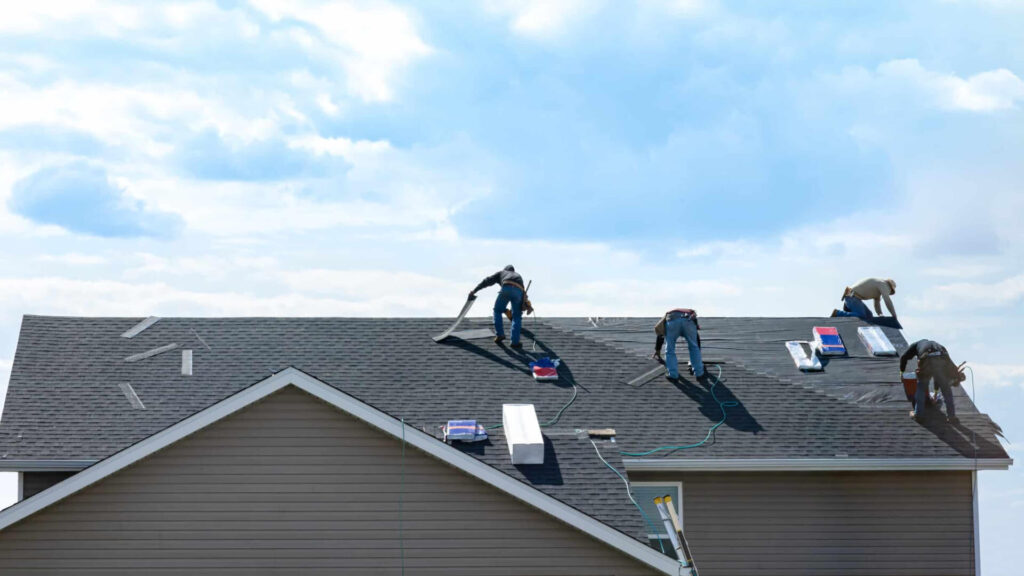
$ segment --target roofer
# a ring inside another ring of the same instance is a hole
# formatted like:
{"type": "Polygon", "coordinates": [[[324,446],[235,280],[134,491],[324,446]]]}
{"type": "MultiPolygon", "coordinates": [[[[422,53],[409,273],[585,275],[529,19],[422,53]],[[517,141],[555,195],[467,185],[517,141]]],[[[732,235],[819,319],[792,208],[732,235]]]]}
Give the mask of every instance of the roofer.
{"type": "Polygon", "coordinates": [[[514,266],[508,264],[505,268],[483,279],[469,294],[471,298],[481,289],[494,285],[501,285],[493,309],[493,319],[496,335],[494,339],[495,343],[501,343],[504,339],[503,313],[507,306],[511,304],[511,348],[521,348],[520,335],[524,307],[527,313],[532,313],[532,307],[527,298],[522,276],[516,272],[514,266]]]}
{"type": "Polygon", "coordinates": [[[892,279],[867,278],[850,287],[846,287],[843,293],[842,300],[844,304],[843,310],[834,310],[832,317],[855,317],[863,319],[868,319],[874,317],[863,301],[868,300],[874,300],[875,314],[882,316],[881,302],[883,298],[891,317],[896,318],[894,306],[890,298],[895,292],[896,284],[892,279]]]}
{"type": "Polygon", "coordinates": [[[683,337],[687,342],[691,366],[695,377],[700,378],[704,377],[704,366],[700,346],[698,315],[693,309],[679,308],[667,311],[655,326],[656,340],[654,358],[661,361],[661,346],[667,339],[667,347],[665,363],[670,379],[675,380],[679,378],[676,344],[678,338],[683,337]]]}
{"type": "Polygon", "coordinates": [[[949,422],[955,424],[959,422],[955,414],[955,405],[951,386],[958,386],[963,379],[963,375],[950,357],[945,347],[935,341],[923,339],[912,344],[900,358],[900,369],[901,375],[905,371],[907,363],[912,357],[916,356],[918,361],[917,372],[918,379],[914,402],[914,408],[910,413],[911,417],[918,419],[923,415],[929,395],[929,384],[934,383],[933,386],[937,391],[941,391],[943,400],[946,406],[946,412],[949,422]]]}

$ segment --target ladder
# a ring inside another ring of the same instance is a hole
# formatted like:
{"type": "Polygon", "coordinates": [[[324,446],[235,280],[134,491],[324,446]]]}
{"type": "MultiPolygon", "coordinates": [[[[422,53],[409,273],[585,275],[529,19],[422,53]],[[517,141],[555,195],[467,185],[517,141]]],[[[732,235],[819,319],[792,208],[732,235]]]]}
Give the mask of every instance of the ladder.
{"type": "Polygon", "coordinates": [[[671,496],[667,495],[653,499],[674,548],[676,555],[683,567],[688,569],[691,576],[699,576],[697,568],[693,560],[689,547],[682,530],[671,496]]]}

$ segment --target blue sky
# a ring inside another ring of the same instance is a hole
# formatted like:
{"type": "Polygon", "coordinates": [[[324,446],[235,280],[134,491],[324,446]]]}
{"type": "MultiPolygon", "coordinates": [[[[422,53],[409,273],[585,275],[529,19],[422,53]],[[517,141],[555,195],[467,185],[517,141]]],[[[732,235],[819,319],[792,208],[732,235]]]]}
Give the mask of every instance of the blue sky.
{"type": "MultiPolygon", "coordinates": [[[[0,382],[5,382],[23,313],[130,315],[448,315],[478,277],[512,261],[532,279],[539,314],[652,314],[683,304],[709,315],[824,315],[835,305],[844,286],[864,276],[894,277],[900,286],[896,302],[910,338],[932,336],[978,367],[978,403],[1004,426],[1011,454],[1020,459],[1024,370],[1019,332],[1024,296],[1024,162],[1024,4],[1014,0],[877,2],[718,2],[711,0],[418,2],[278,0],[146,3],[94,1],[24,3],[6,9],[0,25],[0,276],[0,382]]],[[[982,473],[982,550],[985,574],[1013,574],[1024,558],[1014,539],[1024,507],[1024,473],[982,473]]]]}

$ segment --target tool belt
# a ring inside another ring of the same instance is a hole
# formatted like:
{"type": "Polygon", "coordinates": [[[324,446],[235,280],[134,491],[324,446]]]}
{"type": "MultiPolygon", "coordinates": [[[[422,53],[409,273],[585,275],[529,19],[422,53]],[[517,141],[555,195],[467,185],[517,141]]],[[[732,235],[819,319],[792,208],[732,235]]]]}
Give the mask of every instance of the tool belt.
{"type": "Polygon", "coordinates": [[[919,380],[931,378],[933,376],[938,376],[947,379],[952,386],[958,386],[965,380],[965,376],[961,370],[957,367],[949,357],[941,353],[936,354],[929,354],[923,357],[919,362],[917,370],[915,371],[918,376],[919,380]]]}
{"type": "Polygon", "coordinates": [[[503,283],[502,282],[502,286],[510,286],[518,288],[525,294],[526,290],[524,286],[516,282],[512,281],[507,281],[503,283]]]}
{"type": "Polygon", "coordinates": [[[672,310],[666,313],[665,316],[666,321],[681,318],[685,318],[693,321],[699,331],[700,328],[696,311],[689,309],[683,309],[681,308],[672,310]]]}

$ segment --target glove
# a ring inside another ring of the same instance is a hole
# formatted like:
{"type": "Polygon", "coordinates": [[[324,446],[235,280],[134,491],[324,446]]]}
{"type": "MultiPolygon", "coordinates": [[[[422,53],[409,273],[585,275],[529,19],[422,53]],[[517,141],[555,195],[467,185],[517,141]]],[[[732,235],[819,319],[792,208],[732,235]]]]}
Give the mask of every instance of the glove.
{"type": "Polygon", "coordinates": [[[467,298],[468,300],[472,300],[476,298],[476,292],[474,291],[470,291],[467,298]]]}

